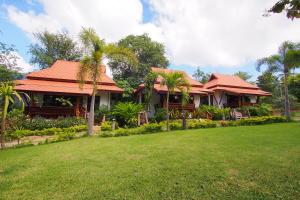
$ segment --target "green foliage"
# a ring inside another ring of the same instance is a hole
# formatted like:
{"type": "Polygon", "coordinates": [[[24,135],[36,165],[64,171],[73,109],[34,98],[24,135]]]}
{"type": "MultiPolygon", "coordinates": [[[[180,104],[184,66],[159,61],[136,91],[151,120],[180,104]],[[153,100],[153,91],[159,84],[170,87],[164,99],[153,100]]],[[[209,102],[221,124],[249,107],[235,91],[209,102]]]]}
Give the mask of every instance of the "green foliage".
{"type": "Polygon", "coordinates": [[[145,130],[145,132],[149,133],[158,132],[162,131],[163,127],[163,124],[159,123],[150,123],[148,124],[144,124],[143,127],[145,130]]]}
{"type": "Polygon", "coordinates": [[[40,117],[36,117],[34,118],[25,120],[21,126],[23,129],[34,130],[41,130],[51,128],[66,128],[79,125],[84,125],[86,124],[86,120],[82,118],[71,117],[52,119],[47,119],[40,117]]]}
{"type": "Polygon", "coordinates": [[[145,109],[148,110],[150,104],[151,98],[152,100],[153,88],[158,76],[158,74],[151,71],[145,76],[144,81],[144,87],[145,85],[144,92],[144,97],[145,105],[145,109]]]}
{"type": "Polygon", "coordinates": [[[20,138],[28,136],[45,136],[56,135],[60,137],[63,137],[65,134],[65,137],[68,137],[72,135],[75,135],[75,133],[82,132],[87,130],[87,126],[85,125],[79,125],[75,126],[67,128],[49,128],[41,130],[37,130],[19,129],[8,133],[8,137],[13,139],[18,138],[20,138]]]}
{"type": "Polygon", "coordinates": [[[247,72],[239,71],[234,74],[234,75],[239,77],[244,80],[247,81],[253,76],[251,75],[247,72]]]}
{"type": "Polygon", "coordinates": [[[300,18],[300,5],[299,0],[279,0],[273,7],[268,10],[268,13],[280,13],[284,11],[286,12],[286,17],[292,20],[295,18],[300,18]]]}
{"type": "Polygon", "coordinates": [[[117,118],[116,119],[120,126],[124,126],[133,127],[137,126],[138,114],[139,112],[143,110],[143,105],[130,102],[125,102],[127,103],[122,102],[118,102],[120,103],[116,104],[112,111],[112,115],[117,118]]]}
{"type": "Polygon", "coordinates": [[[50,67],[56,60],[79,61],[81,54],[81,50],[77,46],[76,42],[65,32],[61,33],[51,33],[44,31],[45,32],[35,33],[34,36],[38,43],[30,45],[29,51],[32,56],[30,61],[32,64],[36,64],[42,69],[50,67]]]}
{"type": "Polygon", "coordinates": [[[187,120],[188,124],[188,129],[192,129],[205,128],[215,128],[217,125],[217,123],[210,120],[198,119],[190,119],[192,120],[187,120]]]}
{"type": "Polygon", "coordinates": [[[295,96],[298,100],[300,103],[300,74],[295,74],[297,75],[290,76],[289,79],[289,90],[291,94],[295,96]]]}
{"type": "Polygon", "coordinates": [[[159,123],[160,122],[166,120],[167,113],[166,109],[162,108],[158,108],[160,109],[157,109],[154,115],[154,120],[159,123]]]}
{"type": "Polygon", "coordinates": [[[116,82],[118,87],[122,88],[124,91],[122,95],[123,98],[131,100],[133,97],[134,92],[134,88],[131,85],[127,80],[117,80],[117,82],[116,82]]]}
{"type": "Polygon", "coordinates": [[[63,106],[70,107],[74,106],[73,105],[70,98],[58,97],[54,99],[62,105],[63,106]]]}
{"type": "Polygon", "coordinates": [[[205,73],[202,71],[201,70],[199,66],[194,73],[193,72],[193,76],[192,74],[193,78],[201,83],[203,83],[203,84],[208,82],[209,78],[210,78],[210,74],[206,73],[205,73]]]}
{"type": "Polygon", "coordinates": [[[109,106],[103,105],[102,105],[96,109],[95,112],[95,120],[98,122],[100,122],[103,118],[105,114],[106,118],[107,119],[111,118],[111,112],[109,108],[107,107],[109,106]]]}
{"type": "MultiPolygon", "coordinates": [[[[101,131],[112,131],[112,122],[110,121],[104,121],[106,122],[102,122],[101,125],[101,131]]],[[[119,123],[115,122],[115,129],[118,129],[118,124],[119,123]]]]}
{"type": "Polygon", "coordinates": [[[138,36],[130,35],[125,38],[120,40],[117,45],[118,47],[127,48],[131,50],[136,56],[140,65],[135,66],[127,62],[123,59],[118,57],[113,57],[109,64],[108,64],[112,70],[114,80],[122,80],[126,79],[132,88],[136,88],[143,80],[146,75],[150,72],[151,67],[156,66],[156,67],[165,68],[169,65],[168,61],[165,55],[165,48],[163,44],[154,41],[146,34],[138,36]]]}
{"type": "Polygon", "coordinates": [[[245,111],[249,111],[251,117],[252,116],[268,116],[272,115],[273,109],[272,111],[272,106],[267,104],[260,104],[262,105],[254,106],[247,106],[240,108],[240,110],[245,111]]]}
{"type": "Polygon", "coordinates": [[[0,64],[1,68],[2,66],[6,68],[7,69],[13,70],[16,69],[17,61],[19,59],[15,53],[16,51],[15,46],[6,44],[1,42],[0,43],[0,64]]]}
{"type": "Polygon", "coordinates": [[[23,74],[18,72],[18,71],[14,69],[10,69],[4,66],[0,65],[0,82],[4,82],[11,81],[19,79],[22,79],[23,78],[23,74]]]}
{"type": "Polygon", "coordinates": [[[223,119],[224,116],[226,120],[227,119],[230,117],[230,108],[218,108],[214,106],[202,105],[196,110],[196,115],[201,116],[206,116],[206,114],[207,112],[211,114],[213,120],[219,120],[223,119]]]}
{"type": "Polygon", "coordinates": [[[235,121],[222,121],[221,120],[220,125],[225,127],[230,126],[240,126],[257,125],[265,124],[276,123],[286,122],[288,121],[286,117],[280,116],[264,116],[262,117],[255,117],[247,118],[235,121]]]}

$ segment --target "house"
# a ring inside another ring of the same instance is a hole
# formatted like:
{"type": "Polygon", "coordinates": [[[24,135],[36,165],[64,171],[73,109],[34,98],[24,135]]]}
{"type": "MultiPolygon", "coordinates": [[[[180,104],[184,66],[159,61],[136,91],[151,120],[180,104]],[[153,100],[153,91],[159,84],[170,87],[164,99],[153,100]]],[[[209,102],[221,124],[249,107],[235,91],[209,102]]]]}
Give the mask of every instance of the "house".
{"type": "MultiPolygon", "coordinates": [[[[26,92],[31,98],[30,103],[27,99],[25,111],[31,116],[37,115],[46,117],[69,116],[81,116],[85,117],[90,106],[90,100],[92,93],[92,81],[90,77],[87,78],[86,82],[81,89],[77,80],[77,73],[79,69],[80,63],[76,62],[58,60],[49,68],[30,73],[26,77],[26,79],[17,81],[15,89],[18,91],[26,92]]],[[[109,109],[116,102],[123,90],[115,85],[116,84],[111,78],[107,76],[105,66],[98,67],[102,72],[99,81],[96,83],[99,91],[96,97],[95,106],[106,105],[109,109]]]]}
{"type": "MultiPolygon", "coordinates": [[[[162,73],[162,72],[166,73],[175,72],[175,71],[183,73],[188,81],[190,85],[190,92],[189,90],[190,98],[190,102],[182,107],[181,98],[182,95],[179,90],[175,90],[175,94],[171,94],[169,100],[169,109],[186,110],[192,111],[201,105],[201,99],[208,99],[208,94],[212,94],[212,90],[204,88],[203,84],[193,79],[183,71],[167,69],[152,67],[151,70],[156,73],[162,73]]],[[[157,80],[155,82],[153,90],[152,98],[150,102],[149,108],[150,116],[153,116],[157,109],[162,108],[166,108],[166,102],[167,86],[161,86],[162,77],[158,76],[157,80]]],[[[136,91],[138,98],[138,102],[141,103],[144,101],[145,88],[144,84],[141,84],[136,91]]]]}
{"type": "Polygon", "coordinates": [[[208,82],[204,84],[204,88],[208,89],[213,91],[213,95],[210,95],[210,100],[214,106],[221,108],[228,107],[233,108],[243,106],[250,106],[259,103],[259,96],[270,96],[271,94],[267,92],[263,91],[258,87],[245,81],[238,76],[213,73],[210,78],[208,82]]]}

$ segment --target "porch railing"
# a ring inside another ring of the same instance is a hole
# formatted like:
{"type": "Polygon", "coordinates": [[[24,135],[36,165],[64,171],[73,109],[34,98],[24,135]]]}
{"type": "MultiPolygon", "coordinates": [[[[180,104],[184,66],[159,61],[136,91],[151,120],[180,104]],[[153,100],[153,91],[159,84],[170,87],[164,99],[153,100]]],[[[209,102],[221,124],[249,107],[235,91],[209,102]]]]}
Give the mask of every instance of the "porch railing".
{"type": "Polygon", "coordinates": [[[85,113],[83,108],[79,108],[79,113],[76,113],[76,107],[65,107],[47,106],[39,107],[35,106],[25,107],[25,113],[29,115],[30,117],[37,116],[52,118],[55,118],[61,116],[65,117],[70,116],[76,116],[76,114],[80,116],[84,116],[85,113]]]}

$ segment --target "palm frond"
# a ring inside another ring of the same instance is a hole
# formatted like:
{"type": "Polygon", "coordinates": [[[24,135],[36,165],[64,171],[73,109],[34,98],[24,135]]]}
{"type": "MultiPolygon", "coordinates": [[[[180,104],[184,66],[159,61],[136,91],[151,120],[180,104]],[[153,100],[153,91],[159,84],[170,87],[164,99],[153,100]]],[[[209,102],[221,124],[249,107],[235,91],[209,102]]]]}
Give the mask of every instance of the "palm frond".
{"type": "Polygon", "coordinates": [[[90,66],[92,65],[92,58],[88,56],[86,56],[81,60],[79,70],[77,74],[77,80],[78,78],[80,88],[82,89],[88,74],[90,66]]]}

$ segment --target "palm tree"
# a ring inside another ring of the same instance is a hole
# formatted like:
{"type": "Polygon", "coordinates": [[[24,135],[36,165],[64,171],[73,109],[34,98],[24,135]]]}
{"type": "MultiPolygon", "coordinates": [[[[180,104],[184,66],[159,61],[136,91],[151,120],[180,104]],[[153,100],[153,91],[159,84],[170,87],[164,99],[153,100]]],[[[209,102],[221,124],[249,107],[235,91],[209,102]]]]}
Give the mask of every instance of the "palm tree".
{"type": "MultiPolygon", "coordinates": [[[[189,88],[186,88],[186,90],[183,90],[182,93],[182,106],[184,106],[189,103],[190,98],[189,93],[189,88]]],[[[187,129],[186,118],[186,110],[183,109],[182,112],[182,125],[183,129],[187,129]]]]}
{"type": "Polygon", "coordinates": [[[167,88],[167,109],[166,107],[167,115],[167,129],[169,132],[169,96],[170,94],[174,94],[176,90],[178,90],[182,93],[186,91],[188,91],[189,85],[189,83],[184,74],[180,72],[175,72],[163,73],[163,72],[158,74],[162,77],[161,86],[166,86],[167,88]]]}
{"type": "Polygon", "coordinates": [[[80,68],[77,75],[80,83],[80,87],[82,87],[86,80],[88,75],[92,80],[93,89],[90,109],[88,121],[88,134],[92,136],[93,130],[94,120],[94,116],[95,96],[100,89],[97,83],[100,79],[102,71],[100,69],[100,65],[103,64],[103,59],[113,57],[121,57],[127,59],[127,61],[134,65],[138,62],[135,56],[130,50],[126,48],[122,48],[118,47],[113,44],[106,44],[105,41],[99,38],[94,30],[90,28],[83,28],[80,34],[80,38],[82,43],[85,48],[85,54],[81,62],[80,68]]]}
{"type": "Polygon", "coordinates": [[[290,72],[291,69],[294,69],[300,66],[300,44],[296,44],[288,41],[282,43],[280,47],[279,46],[278,54],[273,55],[258,60],[257,65],[257,69],[259,72],[262,66],[266,66],[267,68],[266,72],[275,73],[281,73],[279,74],[284,76],[283,77],[285,101],[284,108],[285,106],[285,116],[289,119],[291,118],[290,111],[290,106],[288,94],[288,79],[290,72]]]}
{"type": "MultiPolygon", "coordinates": [[[[5,138],[5,129],[7,113],[9,104],[12,103],[14,103],[14,97],[16,97],[22,104],[22,108],[24,108],[24,102],[21,96],[18,92],[14,90],[14,86],[10,83],[6,82],[2,82],[1,84],[0,82],[0,96],[3,102],[2,114],[1,119],[2,117],[1,124],[1,136],[0,140],[1,144],[1,148],[4,148],[5,146],[4,142],[5,138]]],[[[24,95],[28,98],[29,98],[27,94],[24,93],[24,95]]]]}

